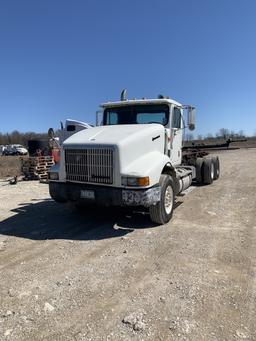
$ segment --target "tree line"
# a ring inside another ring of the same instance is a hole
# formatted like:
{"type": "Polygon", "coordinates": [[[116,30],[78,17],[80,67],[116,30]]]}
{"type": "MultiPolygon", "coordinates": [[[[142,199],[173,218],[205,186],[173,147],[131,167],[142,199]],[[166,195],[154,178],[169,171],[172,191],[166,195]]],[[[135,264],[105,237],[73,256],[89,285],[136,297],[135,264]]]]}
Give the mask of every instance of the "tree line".
{"type": "MultiPolygon", "coordinates": [[[[206,135],[199,134],[196,136],[189,132],[186,134],[185,135],[185,139],[186,141],[201,140],[209,140],[207,141],[216,140],[225,140],[229,139],[229,138],[234,140],[239,139],[243,139],[247,138],[243,130],[241,130],[237,132],[233,130],[230,130],[226,128],[221,128],[215,135],[210,133],[206,135]]],[[[254,136],[256,137],[256,130],[254,136]]]]}
{"type": "Polygon", "coordinates": [[[44,139],[48,138],[48,134],[46,133],[41,133],[29,132],[23,133],[16,130],[12,131],[14,132],[8,133],[0,133],[0,145],[19,144],[20,144],[27,147],[28,146],[28,142],[29,140],[40,139],[44,139]]]}
{"type": "MultiPolygon", "coordinates": [[[[48,133],[43,133],[27,132],[23,133],[16,130],[12,131],[14,132],[8,133],[0,133],[0,145],[16,144],[20,144],[27,147],[29,140],[40,139],[48,139],[48,133]]],[[[196,136],[189,132],[185,134],[185,141],[202,140],[219,140],[219,139],[223,140],[227,140],[229,138],[234,139],[242,139],[246,137],[243,129],[237,132],[225,128],[221,128],[215,135],[210,133],[204,136],[200,134],[196,136]]],[[[255,132],[255,138],[256,136],[256,130],[255,132]]]]}

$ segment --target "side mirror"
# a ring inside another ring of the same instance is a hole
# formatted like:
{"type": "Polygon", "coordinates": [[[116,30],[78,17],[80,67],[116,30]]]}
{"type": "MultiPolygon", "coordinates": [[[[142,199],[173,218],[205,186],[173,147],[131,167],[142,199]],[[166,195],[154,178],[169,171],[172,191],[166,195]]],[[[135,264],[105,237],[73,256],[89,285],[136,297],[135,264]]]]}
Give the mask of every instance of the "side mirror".
{"type": "Polygon", "coordinates": [[[193,107],[189,107],[188,110],[188,124],[189,130],[194,130],[195,128],[195,108],[193,107]]]}
{"type": "Polygon", "coordinates": [[[49,128],[48,133],[48,137],[52,139],[53,137],[54,139],[54,134],[55,136],[53,128],[49,128]]]}

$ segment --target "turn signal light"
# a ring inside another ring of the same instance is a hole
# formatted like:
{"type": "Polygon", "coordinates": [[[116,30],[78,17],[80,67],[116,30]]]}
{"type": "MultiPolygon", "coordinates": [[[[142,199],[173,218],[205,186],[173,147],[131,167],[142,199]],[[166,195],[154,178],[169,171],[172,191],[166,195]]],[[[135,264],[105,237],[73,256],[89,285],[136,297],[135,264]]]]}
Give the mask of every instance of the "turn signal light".
{"type": "Polygon", "coordinates": [[[149,186],[150,184],[150,179],[147,175],[146,177],[122,177],[122,184],[123,186],[138,187],[142,187],[149,186]]]}
{"type": "Polygon", "coordinates": [[[151,183],[150,182],[148,175],[147,177],[137,178],[137,182],[138,186],[147,186],[151,183]]]}

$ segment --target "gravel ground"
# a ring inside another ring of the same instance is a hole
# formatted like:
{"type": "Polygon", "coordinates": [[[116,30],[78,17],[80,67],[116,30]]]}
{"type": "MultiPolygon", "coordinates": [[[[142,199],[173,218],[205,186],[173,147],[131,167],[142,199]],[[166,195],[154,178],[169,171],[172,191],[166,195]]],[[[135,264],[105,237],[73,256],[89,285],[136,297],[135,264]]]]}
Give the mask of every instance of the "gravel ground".
{"type": "MultiPolygon", "coordinates": [[[[0,179],[2,178],[6,178],[15,176],[19,176],[21,173],[21,156],[4,156],[0,155],[0,179]]],[[[26,157],[28,156],[24,156],[22,157],[26,157]]]]}
{"type": "Polygon", "coordinates": [[[221,178],[209,186],[196,187],[186,195],[178,198],[172,221],[164,226],[152,226],[147,214],[122,212],[110,210],[89,212],[78,215],[69,207],[56,204],[49,198],[47,185],[36,182],[21,182],[12,186],[0,181],[0,340],[30,341],[43,340],[70,340],[74,341],[89,340],[237,340],[256,340],[256,190],[256,149],[221,152],[221,178]]]}

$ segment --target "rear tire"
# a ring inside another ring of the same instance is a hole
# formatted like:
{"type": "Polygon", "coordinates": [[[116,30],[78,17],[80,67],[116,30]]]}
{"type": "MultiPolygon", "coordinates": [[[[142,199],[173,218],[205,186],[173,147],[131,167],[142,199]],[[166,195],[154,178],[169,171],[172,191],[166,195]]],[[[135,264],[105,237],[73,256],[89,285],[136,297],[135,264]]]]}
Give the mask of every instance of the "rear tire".
{"type": "Polygon", "coordinates": [[[174,201],[174,186],[172,177],[168,175],[164,174],[162,174],[159,182],[161,189],[161,194],[160,201],[155,205],[150,206],[149,209],[150,217],[152,221],[153,222],[159,224],[165,224],[170,221],[171,217],[172,217],[174,201]]]}
{"type": "Polygon", "coordinates": [[[219,178],[220,172],[220,165],[218,156],[214,156],[216,157],[213,157],[214,169],[214,180],[217,180],[219,178]]]}
{"type": "Polygon", "coordinates": [[[202,179],[202,168],[204,160],[204,159],[200,157],[201,158],[197,158],[196,161],[196,181],[197,183],[201,183],[203,182],[202,179]]]}
{"type": "Polygon", "coordinates": [[[212,158],[205,158],[203,164],[203,183],[206,184],[211,184],[213,182],[214,178],[214,163],[212,158]]]}

